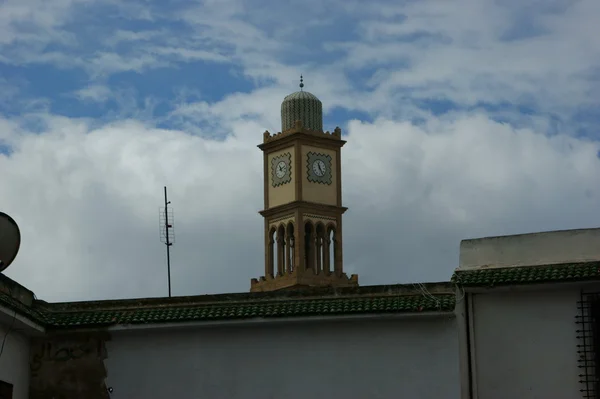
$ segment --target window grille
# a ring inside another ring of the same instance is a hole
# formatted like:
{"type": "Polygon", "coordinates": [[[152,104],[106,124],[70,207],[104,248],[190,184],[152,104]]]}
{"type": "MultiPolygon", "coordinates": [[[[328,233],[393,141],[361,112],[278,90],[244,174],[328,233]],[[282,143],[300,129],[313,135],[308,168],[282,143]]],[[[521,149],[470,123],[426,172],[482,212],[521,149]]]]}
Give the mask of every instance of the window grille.
{"type": "Polygon", "coordinates": [[[578,313],[576,317],[578,346],[577,344],[578,364],[580,389],[585,399],[600,399],[600,394],[598,384],[600,380],[600,364],[600,292],[588,293],[581,291],[580,299],[577,303],[578,313]]]}

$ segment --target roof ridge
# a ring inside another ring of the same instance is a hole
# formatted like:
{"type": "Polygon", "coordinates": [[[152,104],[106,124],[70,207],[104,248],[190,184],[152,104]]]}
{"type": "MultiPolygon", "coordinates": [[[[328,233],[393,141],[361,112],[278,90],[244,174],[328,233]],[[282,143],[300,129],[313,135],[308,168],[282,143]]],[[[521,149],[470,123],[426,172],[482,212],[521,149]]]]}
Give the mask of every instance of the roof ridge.
{"type": "Polygon", "coordinates": [[[500,285],[507,285],[543,283],[553,283],[596,280],[600,280],[600,261],[589,261],[587,262],[571,262],[540,265],[480,269],[464,270],[455,270],[451,280],[456,284],[466,286],[490,287],[500,285]]]}
{"type": "Polygon", "coordinates": [[[513,269],[529,269],[536,268],[559,267],[580,266],[584,266],[596,264],[600,264],[600,260],[590,260],[588,261],[576,261],[553,263],[549,263],[537,265],[529,265],[507,266],[490,266],[486,267],[474,268],[463,269],[459,268],[455,269],[454,273],[477,272],[498,270],[513,269]]]}
{"type": "Polygon", "coordinates": [[[29,316],[48,328],[56,329],[85,328],[103,328],[114,325],[149,324],[186,322],[220,321],[265,318],[283,318],[398,313],[427,313],[436,312],[453,313],[456,301],[455,293],[437,293],[434,298],[419,294],[405,295],[380,293],[380,295],[362,296],[332,296],[324,298],[313,297],[302,300],[244,302],[214,303],[195,304],[200,306],[166,306],[137,308],[81,309],[58,309],[54,311],[41,307],[35,312],[31,312],[29,316]]]}
{"type": "MultiPolygon", "coordinates": [[[[185,303],[164,303],[146,304],[135,306],[120,305],[114,306],[106,306],[75,308],[53,308],[52,304],[45,304],[44,311],[55,314],[68,314],[88,312],[109,311],[135,311],[153,309],[180,309],[215,306],[220,307],[226,307],[244,305],[249,306],[253,306],[282,303],[307,302],[316,302],[342,300],[349,300],[353,299],[362,300],[374,298],[382,298],[398,296],[409,297],[413,297],[424,296],[420,291],[406,293],[401,292],[393,293],[386,292],[374,293],[366,295],[339,295],[304,297],[272,298],[266,298],[246,300],[222,301],[193,302],[185,303]]],[[[440,292],[431,294],[435,296],[455,295],[451,292],[440,292]]]]}

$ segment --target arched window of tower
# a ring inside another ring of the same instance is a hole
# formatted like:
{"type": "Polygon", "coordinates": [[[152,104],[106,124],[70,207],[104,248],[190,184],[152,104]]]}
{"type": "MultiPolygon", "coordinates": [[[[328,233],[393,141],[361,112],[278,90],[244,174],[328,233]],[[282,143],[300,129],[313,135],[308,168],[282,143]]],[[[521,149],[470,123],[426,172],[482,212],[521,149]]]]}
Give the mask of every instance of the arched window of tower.
{"type": "Polygon", "coordinates": [[[315,257],[314,242],[314,230],[313,225],[309,220],[305,223],[304,246],[305,246],[304,251],[304,266],[306,270],[310,269],[314,270],[314,261],[315,257]]]}
{"type": "Polygon", "coordinates": [[[327,243],[327,250],[326,248],[327,256],[327,268],[328,266],[327,274],[331,273],[332,271],[336,272],[335,263],[335,249],[336,245],[335,228],[334,226],[329,226],[327,231],[327,235],[326,239],[327,243]]]}
{"type": "Polygon", "coordinates": [[[285,266],[284,262],[286,250],[285,233],[285,227],[283,224],[279,226],[277,233],[277,276],[282,276],[285,272],[285,266]]]}
{"type": "Polygon", "coordinates": [[[287,243],[286,250],[287,248],[286,259],[286,273],[291,274],[294,269],[295,247],[294,230],[294,226],[292,222],[289,222],[287,226],[286,243],[287,243]]]}

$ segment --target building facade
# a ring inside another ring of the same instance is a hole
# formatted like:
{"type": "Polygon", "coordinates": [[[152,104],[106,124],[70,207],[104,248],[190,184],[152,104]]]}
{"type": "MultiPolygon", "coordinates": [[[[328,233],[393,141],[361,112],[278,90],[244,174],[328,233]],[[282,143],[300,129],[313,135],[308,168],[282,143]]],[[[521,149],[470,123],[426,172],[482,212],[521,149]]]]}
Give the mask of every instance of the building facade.
{"type": "Polygon", "coordinates": [[[461,363],[468,378],[463,379],[475,397],[483,398],[599,398],[597,361],[600,354],[599,303],[597,294],[600,290],[600,229],[585,229],[466,240],[461,243],[460,265],[454,276],[461,300],[457,302],[457,313],[466,317],[459,324],[465,326],[461,348],[461,363]]]}

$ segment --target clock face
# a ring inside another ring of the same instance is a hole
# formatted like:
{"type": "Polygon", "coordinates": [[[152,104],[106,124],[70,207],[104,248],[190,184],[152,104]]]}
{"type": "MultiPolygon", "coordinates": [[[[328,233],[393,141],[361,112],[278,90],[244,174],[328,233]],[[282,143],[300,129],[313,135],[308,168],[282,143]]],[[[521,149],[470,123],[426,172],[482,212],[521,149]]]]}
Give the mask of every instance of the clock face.
{"type": "Polygon", "coordinates": [[[277,187],[290,182],[292,178],[291,173],[292,168],[291,163],[292,161],[290,152],[287,152],[271,158],[271,176],[270,180],[273,187],[277,187]]]}
{"type": "Polygon", "coordinates": [[[328,154],[318,153],[312,151],[307,153],[307,164],[306,162],[307,173],[306,177],[309,182],[313,183],[329,185],[332,184],[332,156],[328,154]]]}
{"type": "Polygon", "coordinates": [[[284,177],[287,171],[287,166],[285,162],[283,160],[276,165],[275,175],[280,179],[284,177]]]}
{"type": "Polygon", "coordinates": [[[321,177],[325,175],[326,171],[326,165],[322,160],[318,159],[313,162],[312,166],[313,172],[316,176],[321,177]]]}

